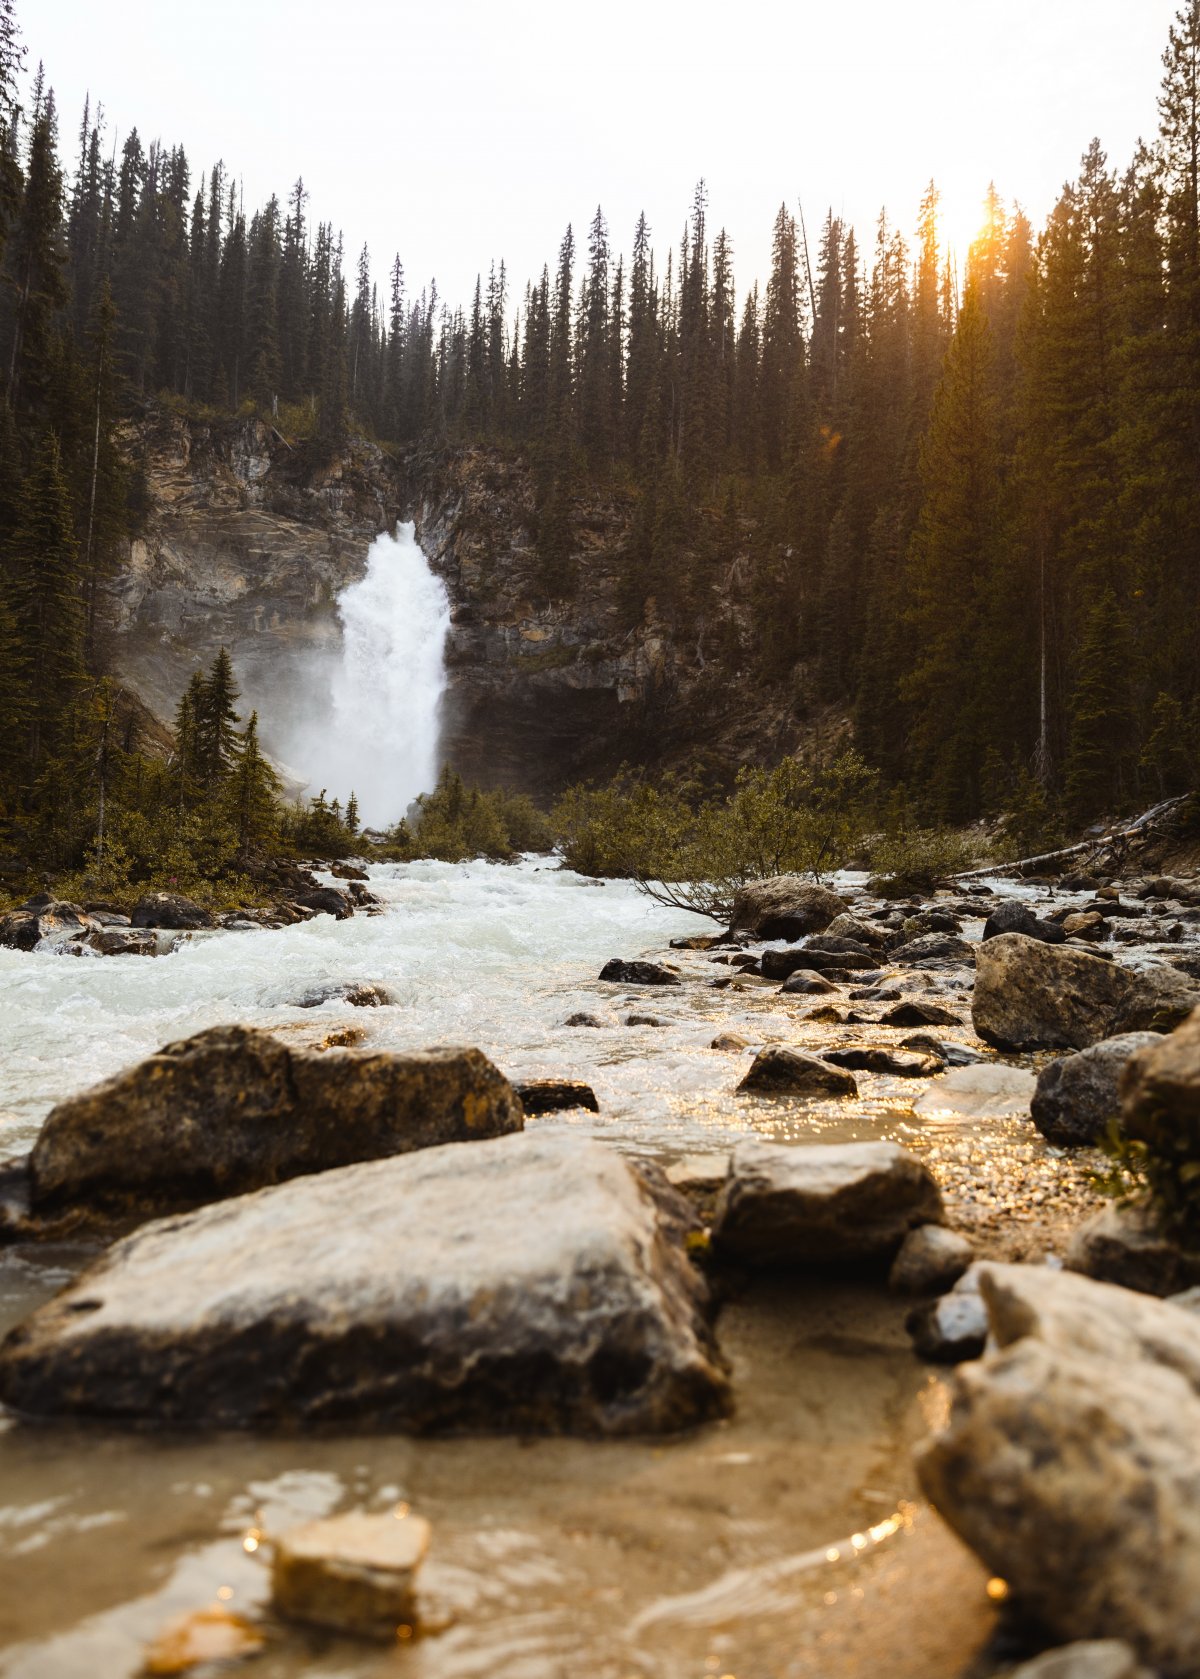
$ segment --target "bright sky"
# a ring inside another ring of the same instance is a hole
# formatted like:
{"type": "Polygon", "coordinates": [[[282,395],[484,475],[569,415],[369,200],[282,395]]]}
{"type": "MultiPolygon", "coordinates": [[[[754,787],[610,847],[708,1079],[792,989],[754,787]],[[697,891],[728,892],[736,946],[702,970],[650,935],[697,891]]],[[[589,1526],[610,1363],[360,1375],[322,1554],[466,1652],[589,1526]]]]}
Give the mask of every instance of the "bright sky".
{"type": "Polygon", "coordinates": [[[930,176],[943,191],[947,229],[960,247],[970,238],[989,179],[1040,222],[1094,134],[1123,169],[1139,136],[1154,134],[1161,55],[1178,0],[807,0],[743,7],[706,0],[506,0],[205,0],[201,7],[140,0],[16,0],[32,67],[41,57],[60,103],[63,152],[72,158],[84,94],[103,100],[111,144],[136,123],[143,138],[183,143],[196,177],[220,156],[244,181],[247,207],[305,177],[312,215],[344,229],[349,268],[365,240],[381,287],[398,249],[413,290],[434,274],[445,299],[468,302],[476,272],[503,255],[518,286],[553,258],[568,220],[581,240],[598,201],[621,249],[628,251],[638,210],[645,208],[659,248],[677,242],[699,176],[708,180],[712,230],[725,224],[734,241],[739,297],[768,266],[771,222],[781,200],[802,201],[811,236],[830,205],[869,238],[881,203],[908,233],[930,176]]]}

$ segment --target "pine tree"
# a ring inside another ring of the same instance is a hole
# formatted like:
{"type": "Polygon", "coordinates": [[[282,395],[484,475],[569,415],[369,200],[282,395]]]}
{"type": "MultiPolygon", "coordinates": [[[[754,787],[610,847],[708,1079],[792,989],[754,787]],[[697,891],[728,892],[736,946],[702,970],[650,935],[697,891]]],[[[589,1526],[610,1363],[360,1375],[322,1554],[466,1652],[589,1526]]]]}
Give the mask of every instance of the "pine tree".
{"type": "Polygon", "coordinates": [[[217,790],[235,767],[238,755],[238,714],[235,708],[239,694],[229,653],[222,646],[198,694],[195,718],[197,768],[200,781],[210,794],[217,790]]]}
{"type": "Polygon", "coordinates": [[[229,776],[227,806],[237,832],[239,849],[244,854],[269,842],[275,835],[278,818],[278,801],[281,788],[279,777],[261,752],[258,739],[258,715],[254,710],[237,742],[236,759],[229,776]]]}
{"type": "Polygon", "coordinates": [[[28,759],[35,773],[46,754],[52,754],[59,743],[60,726],[84,672],[84,614],[71,503],[57,438],[51,433],[42,441],[21,491],[16,525],[11,538],[12,604],[24,650],[29,694],[28,759]]]}

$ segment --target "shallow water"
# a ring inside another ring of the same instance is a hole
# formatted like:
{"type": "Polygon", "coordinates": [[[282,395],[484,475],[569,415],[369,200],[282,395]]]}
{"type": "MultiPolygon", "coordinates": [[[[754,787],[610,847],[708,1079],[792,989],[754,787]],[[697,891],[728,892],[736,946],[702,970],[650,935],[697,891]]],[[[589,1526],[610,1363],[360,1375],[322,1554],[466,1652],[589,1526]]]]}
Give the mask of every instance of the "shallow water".
{"type": "MultiPolygon", "coordinates": [[[[369,1679],[397,1673],[417,1679],[703,1679],[843,1679],[887,1670],[893,1679],[955,1679],[992,1623],[982,1572],[919,1502],[911,1454],[941,1387],[910,1354],[901,1304],[864,1287],[791,1283],[759,1288],[723,1308],[719,1336],[734,1369],[737,1417],[676,1442],[416,1441],[395,1437],[175,1438],[0,1424],[0,1679],[123,1679],[140,1671],[145,1646],[173,1616],[221,1602],[262,1622],[269,1641],[247,1670],[275,1679],[369,1679]],[[433,1521],[434,1543],[423,1576],[426,1614],[446,1630],[389,1651],[277,1625],[266,1610],[268,1544],[243,1545],[302,1519],[345,1508],[383,1509],[403,1499],[433,1521]]],[[[817,1002],[743,980],[715,991],[710,980],[730,973],[702,953],[666,952],[670,937],[708,929],[699,918],[654,906],[624,883],[595,884],[534,859],[515,866],[414,864],[370,871],[386,913],[270,931],[193,935],[161,958],[91,959],[0,952],[0,1157],[24,1153],[52,1102],[207,1024],[245,1020],[310,1042],[353,1024],[378,1048],[473,1042],[513,1077],[573,1076],[593,1084],[602,1110],[530,1122],[600,1136],[629,1152],[669,1158],[723,1149],[749,1131],[795,1140],[888,1136],[934,1148],[965,1130],[952,1113],[912,1114],[927,1081],[860,1077],[860,1100],[812,1104],[739,1098],[733,1091],[750,1057],[710,1049],[715,1031],[820,1045],[862,1033],[803,1020],[817,1002]],[[602,962],[616,955],[670,957],[690,984],[652,989],[599,984],[602,962]],[[378,981],[397,998],[384,1009],[296,1005],[312,985],[378,981]],[[566,1028],[564,1019],[582,1009],[603,1019],[601,1028],[566,1028]],[[662,1025],[625,1026],[628,1013],[652,1014],[662,1025]]],[[[0,1250],[0,1330],[59,1288],[88,1256],[78,1249],[0,1250]]],[[[1029,1124],[998,1118],[971,1122],[971,1146],[1001,1154],[1029,1124]]],[[[934,978],[927,993],[954,1008],[964,1001],[934,978]]]]}

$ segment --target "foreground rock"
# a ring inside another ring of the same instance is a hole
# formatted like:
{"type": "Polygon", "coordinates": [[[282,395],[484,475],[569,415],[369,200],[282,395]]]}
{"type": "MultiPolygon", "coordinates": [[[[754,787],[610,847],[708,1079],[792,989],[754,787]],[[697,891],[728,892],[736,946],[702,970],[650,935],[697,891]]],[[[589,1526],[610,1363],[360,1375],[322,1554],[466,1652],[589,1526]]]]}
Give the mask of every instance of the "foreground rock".
{"type": "Polygon", "coordinates": [[[824,931],[846,908],[846,902],[835,893],[798,875],[782,875],[749,883],[738,890],[733,899],[730,933],[746,934],[765,939],[797,938],[824,931]]]}
{"type": "Polygon", "coordinates": [[[458,1430],[630,1434],[678,1430],[726,1411],[730,1392],[706,1326],[704,1285],[684,1254],[680,1235],[692,1214],[665,1185],[650,1187],[616,1152],[590,1140],[545,1134],[507,1137],[343,1168],[150,1225],[111,1248],[104,1258],[0,1345],[0,1399],[25,1414],[206,1427],[270,1427],[350,1423],[417,1433],[458,1430]]]}
{"type": "Polygon", "coordinates": [[[1194,1156],[1200,1155],[1200,1006],[1168,1037],[1147,1041],[1128,1062],[1121,1075],[1120,1089],[1123,1124],[1128,1134],[1149,1142],[1156,1141],[1160,1130],[1190,1144],[1194,1156]]]}
{"type": "Polygon", "coordinates": [[[1118,1035],[1052,1063],[1040,1072],[1031,1106],[1032,1117],[1039,1131],[1051,1142],[1065,1146],[1082,1146],[1096,1143],[1119,1112],[1118,1080],[1125,1066],[1139,1050],[1163,1041],[1156,1033],[1141,1032],[1118,1035]]]}
{"type": "Polygon", "coordinates": [[[713,1231],[713,1244],[720,1252],[754,1265],[813,1264],[891,1261],[912,1228],[942,1220],[942,1204],[939,1189],[924,1163],[890,1142],[791,1146],[748,1140],[736,1145],[717,1207],[713,1231]]]}
{"type": "Polygon", "coordinates": [[[1153,1675],[1139,1662],[1133,1649],[1123,1641],[1105,1639],[1072,1643],[1047,1652],[1032,1661],[1024,1663],[1011,1674],[1010,1679],[1154,1679],[1153,1675]]]}
{"type": "Polygon", "coordinates": [[[427,1521],[405,1510],[380,1514],[351,1513],[301,1525],[286,1532],[276,1544],[272,1565],[272,1606],[284,1617],[353,1634],[393,1642],[400,1627],[408,1627],[410,1636],[418,1620],[415,1577],[428,1549],[431,1531],[427,1521]]]}
{"type": "Polygon", "coordinates": [[[856,1096],[857,1083],[852,1074],[810,1054],[783,1046],[771,1045],[759,1050],[750,1068],[737,1088],[739,1093],[774,1095],[789,1095],[808,1098],[856,1096]]]}
{"type": "Polygon", "coordinates": [[[1078,950],[1048,945],[1019,934],[1003,934],[978,946],[976,984],[971,1008],[975,1031],[990,1044],[1006,1049],[1062,1048],[1083,1049],[1117,1035],[1143,1030],[1168,1031],[1200,1003],[1200,987],[1180,971],[1164,966],[1135,971],[1078,950]]]}
{"type": "Polygon", "coordinates": [[[924,1360],[942,1364],[956,1364],[981,1357],[988,1334],[987,1308],[979,1290],[979,1266],[971,1266],[949,1292],[932,1301],[914,1308],[906,1319],[906,1328],[913,1341],[914,1351],[924,1360]]]}
{"type": "Polygon", "coordinates": [[[31,1202],[35,1213],[80,1203],[117,1212],[162,1210],[232,1195],[305,1174],[454,1141],[487,1138],[522,1128],[522,1107],[510,1084],[477,1049],[437,1049],[400,1055],[359,1051],[319,1053],[289,1047],[265,1032],[237,1026],[214,1028],[163,1048],[157,1055],[52,1109],[33,1148],[30,1163],[31,1202]]]}
{"type": "Polygon", "coordinates": [[[1125,1638],[1143,1661],[1175,1676],[1200,1674],[1200,1399],[1180,1374],[1146,1361],[1131,1365],[1062,1351],[1027,1337],[1002,1353],[959,1368],[953,1379],[949,1425],[918,1454],[919,1480],[940,1513],[993,1572],[1007,1582],[1015,1609],[1061,1639],[1125,1638]]]}

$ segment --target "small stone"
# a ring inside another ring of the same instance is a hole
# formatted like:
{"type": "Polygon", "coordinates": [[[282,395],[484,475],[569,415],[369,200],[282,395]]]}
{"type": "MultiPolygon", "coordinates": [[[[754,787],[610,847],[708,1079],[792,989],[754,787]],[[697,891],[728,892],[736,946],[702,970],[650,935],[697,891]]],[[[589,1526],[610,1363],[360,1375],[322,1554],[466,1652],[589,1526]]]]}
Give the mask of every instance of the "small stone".
{"type": "Polygon", "coordinates": [[[628,1027],[637,1027],[642,1026],[658,1028],[666,1027],[669,1022],[659,1017],[647,1014],[632,1013],[625,1017],[624,1024],[628,1027]]]}
{"type": "Polygon", "coordinates": [[[563,1023],[565,1027],[580,1028],[593,1028],[600,1029],[605,1027],[607,1023],[595,1014],[585,1011],[579,1011],[567,1017],[563,1023]]]}
{"type": "Polygon", "coordinates": [[[396,1512],[378,1515],[353,1513],[303,1525],[286,1532],[276,1545],[272,1571],[272,1604],[285,1617],[365,1637],[394,1641],[399,1626],[414,1626],[417,1620],[414,1578],[430,1544],[430,1524],[400,1507],[396,1512]]]}
{"type": "Polygon", "coordinates": [[[679,985],[679,975],[661,964],[640,960],[630,961],[612,958],[602,969],[598,979],[605,982],[651,986],[679,985]]]}
{"type": "Polygon", "coordinates": [[[724,1053],[741,1053],[749,1048],[748,1040],[735,1033],[731,1032],[721,1032],[710,1043],[710,1048],[724,1053]]]}
{"type": "Polygon", "coordinates": [[[1100,938],[1104,932],[1105,922],[1104,916],[1097,912],[1082,912],[1068,915],[1061,924],[1064,935],[1068,938],[1081,938],[1089,940],[1100,938]]]}
{"type": "Polygon", "coordinates": [[[226,1662],[255,1654],[263,1649],[265,1642],[263,1633],[243,1617],[220,1606],[215,1606],[196,1612],[180,1616],[167,1624],[148,1648],[141,1672],[147,1676],[180,1675],[195,1667],[217,1662],[226,1662]]]}
{"type": "Polygon", "coordinates": [[[979,1290],[977,1268],[966,1271],[952,1290],[934,1301],[914,1308],[906,1318],[906,1328],[913,1341],[915,1351],[921,1358],[934,1363],[956,1364],[980,1357],[984,1351],[988,1330],[987,1310],[979,1290]]]}
{"type": "Polygon", "coordinates": [[[837,1008],[826,1005],[810,1011],[802,1018],[813,1023],[829,1025],[842,1024],[848,1017],[844,1016],[837,1008]]]}
{"type": "Polygon", "coordinates": [[[963,1024],[960,1017],[939,1005],[917,1000],[907,1000],[886,1011],[881,1018],[881,1024],[893,1027],[954,1026],[963,1024]]]}
{"type": "Polygon", "coordinates": [[[526,1116],[533,1116],[578,1108],[599,1112],[599,1106],[594,1090],[585,1082],[572,1080],[538,1079],[515,1084],[514,1089],[521,1100],[526,1116]]]}
{"type": "Polygon", "coordinates": [[[959,1233],[939,1225],[923,1225],[911,1231],[905,1239],[889,1274],[889,1288],[894,1292],[904,1294],[940,1294],[951,1288],[968,1269],[975,1257],[971,1243],[959,1233]]]}
{"type": "Polygon", "coordinates": [[[738,1088],[739,1093],[752,1093],[801,1096],[814,1098],[856,1096],[858,1084],[850,1073],[831,1066],[822,1059],[785,1046],[770,1045],[760,1051],[738,1088]]]}
{"type": "Polygon", "coordinates": [[[834,983],[814,972],[802,970],[792,974],[782,986],[782,994],[791,995],[820,995],[838,992],[838,988],[834,983]]]}
{"type": "Polygon", "coordinates": [[[924,1054],[914,1054],[886,1046],[856,1045],[822,1052],[822,1059],[838,1067],[897,1077],[933,1077],[941,1071],[943,1064],[939,1058],[924,1054]]]}
{"type": "Polygon", "coordinates": [[[901,1040],[901,1047],[918,1053],[938,1056],[945,1064],[954,1067],[976,1065],[986,1061],[987,1057],[979,1051],[953,1040],[939,1038],[930,1033],[917,1033],[901,1040]]]}

